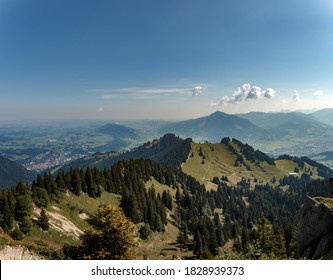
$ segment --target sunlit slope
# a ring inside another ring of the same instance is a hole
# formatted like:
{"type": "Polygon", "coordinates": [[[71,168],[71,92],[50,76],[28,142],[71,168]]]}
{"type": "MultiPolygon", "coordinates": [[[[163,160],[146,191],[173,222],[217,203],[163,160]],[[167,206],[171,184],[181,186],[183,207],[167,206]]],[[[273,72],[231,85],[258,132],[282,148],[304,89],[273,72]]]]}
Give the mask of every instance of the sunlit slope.
{"type": "Polygon", "coordinates": [[[317,167],[314,167],[304,162],[304,168],[300,168],[298,163],[290,159],[281,159],[273,160],[273,164],[269,164],[268,162],[261,160],[251,160],[247,159],[243,152],[241,147],[236,143],[230,141],[228,145],[221,143],[191,143],[191,150],[188,159],[182,166],[182,170],[186,173],[193,176],[208,188],[215,188],[218,186],[212,183],[214,176],[220,179],[224,176],[228,177],[229,184],[234,184],[243,179],[250,180],[253,185],[257,183],[277,183],[282,178],[296,172],[295,176],[302,176],[303,173],[309,174],[312,178],[318,178],[317,167]],[[242,157],[244,163],[237,162],[238,157],[242,157]],[[230,144],[234,149],[234,151],[230,151],[230,144]]]}

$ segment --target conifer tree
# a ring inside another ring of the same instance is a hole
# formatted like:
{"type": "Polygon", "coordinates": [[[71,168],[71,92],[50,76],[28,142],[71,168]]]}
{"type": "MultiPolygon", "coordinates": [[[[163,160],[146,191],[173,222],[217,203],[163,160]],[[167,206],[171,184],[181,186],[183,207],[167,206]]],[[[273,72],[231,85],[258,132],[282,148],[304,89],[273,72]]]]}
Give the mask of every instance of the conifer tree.
{"type": "Polygon", "coordinates": [[[273,240],[272,255],[273,253],[275,257],[279,259],[286,259],[287,255],[286,247],[286,243],[282,229],[278,227],[275,231],[273,235],[273,240]]]}
{"type": "Polygon", "coordinates": [[[24,195],[26,192],[26,190],[21,180],[17,183],[16,188],[15,190],[18,195],[24,195]]]}
{"type": "Polygon", "coordinates": [[[216,235],[218,246],[223,246],[225,244],[225,240],[223,232],[222,225],[219,219],[218,222],[216,226],[216,235]]]}
{"type": "Polygon", "coordinates": [[[173,208],[172,201],[172,197],[169,191],[168,189],[168,191],[164,190],[162,194],[162,201],[167,208],[168,208],[171,212],[173,208]]]}
{"type": "Polygon", "coordinates": [[[270,254],[273,247],[273,237],[272,226],[268,219],[262,214],[260,219],[258,223],[258,230],[257,232],[258,236],[258,240],[261,251],[266,254],[270,254]]]}
{"type": "Polygon", "coordinates": [[[58,194],[58,193],[54,179],[51,173],[50,174],[49,172],[44,174],[44,178],[43,181],[45,188],[50,196],[51,195],[52,195],[56,197],[58,194]]]}
{"type": "Polygon", "coordinates": [[[141,239],[146,240],[148,239],[150,234],[151,234],[151,230],[149,224],[144,223],[146,224],[142,225],[139,231],[140,237],[141,239]]]}
{"type": "Polygon", "coordinates": [[[78,169],[73,169],[75,170],[71,170],[71,189],[72,193],[79,196],[81,192],[82,188],[82,183],[80,174],[78,169]]]}
{"type": "Polygon", "coordinates": [[[202,242],[202,237],[199,231],[196,231],[194,238],[195,245],[194,252],[197,258],[200,259],[201,259],[204,251],[203,240],[202,242]]]}
{"type": "Polygon", "coordinates": [[[61,190],[59,191],[64,191],[66,190],[65,179],[64,180],[65,175],[63,169],[60,169],[57,174],[55,182],[56,182],[57,189],[61,190]]]}
{"type": "Polygon", "coordinates": [[[46,190],[38,187],[35,187],[32,192],[32,196],[33,200],[37,207],[47,207],[47,206],[49,202],[49,198],[48,194],[46,190]]]}
{"type": "Polygon", "coordinates": [[[28,218],[31,214],[32,210],[32,200],[30,194],[26,194],[24,195],[18,195],[20,196],[16,197],[15,212],[15,220],[20,221],[22,221],[24,217],[28,216],[28,218]]]}
{"type": "Polygon", "coordinates": [[[116,260],[124,260],[133,259],[134,257],[133,247],[135,243],[135,240],[138,235],[135,225],[130,220],[126,218],[121,208],[118,208],[111,205],[107,205],[100,208],[90,221],[91,224],[95,230],[86,233],[81,237],[82,245],[78,247],[72,247],[68,246],[64,248],[64,253],[68,256],[75,259],[116,260]]]}
{"type": "Polygon", "coordinates": [[[22,220],[19,225],[20,226],[20,230],[21,230],[23,234],[25,234],[29,233],[32,227],[32,223],[29,217],[25,216],[22,220]]]}
{"type": "Polygon", "coordinates": [[[38,224],[42,230],[47,231],[49,228],[49,219],[46,214],[46,211],[42,208],[40,213],[40,217],[38,219],[38,224]]]}
{"type": "Polygon", "coordinates": [[[1,191],[0,196],[0,225],[3,230],[8,231],[12,227],[14,220],[14,209],[11,208],[11,205],[8,200],[9,198],[9,192],[5,191],[1,191]]]}

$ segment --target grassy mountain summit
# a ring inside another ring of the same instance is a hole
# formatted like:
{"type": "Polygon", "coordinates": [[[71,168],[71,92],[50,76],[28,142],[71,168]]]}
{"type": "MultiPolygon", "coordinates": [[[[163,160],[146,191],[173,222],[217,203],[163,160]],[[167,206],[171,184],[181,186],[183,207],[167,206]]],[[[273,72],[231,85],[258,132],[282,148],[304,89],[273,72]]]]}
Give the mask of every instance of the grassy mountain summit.
{"type": "Polygon", "coordinates": [[[327,177],[330,173],[323,169],[322,165],[295,157],[289,156],[281,157],[274,159],[270,157],[249,145],[235,139],[227,137],[222,139],[219,143],[202,143],[194,142],[189,138],[184,140],[172,134],[167,134],[162,137],[146,143],[136,148],[126,152],[120,153],[111,152],[109,153],[100,153],[71,162],[62,167],[67,170],[74,167],[78,168],[97,167],[101,169],[110,167],[114,164],[121,160],[138,159],[143,158],[153,160],[166,166],[181,167],[184,172],[194,177],[208,188],[215,187],[216,189],[216,184],[212,183],[214,177],[220,178],[223,176],[229,177],[230,182],[236,183],[244,179],[249,180],[253,186],[259,182],[265,183],[276,182],[296,170],[299,177],[304,173],[310,174],[309,168],[311,170],[311,178],[327,177]]]}
{"type": "MultiPolygon", "coordinates": [[[[274,159],[248,145],[241,142],[235,139],[225,138],[219,143],[192,143],[190,155],[187,161],[182,166],[182,170],[186,173],[194,177],[208,188],[217,187],[217,183],[214,183],[214,178],[227,178],[231,185],[236,183],[244,179],[249,181],[253,187],[258,183],[270,183],[277,184],[279,180],[292,173],[299,178],[304,174],[308,174],[315,179],[320,177],[321,168],[317,166],[297,157],[281,157],[274,159]]],[[[329,176],[328,173],[325,177],[329,176]]]]}

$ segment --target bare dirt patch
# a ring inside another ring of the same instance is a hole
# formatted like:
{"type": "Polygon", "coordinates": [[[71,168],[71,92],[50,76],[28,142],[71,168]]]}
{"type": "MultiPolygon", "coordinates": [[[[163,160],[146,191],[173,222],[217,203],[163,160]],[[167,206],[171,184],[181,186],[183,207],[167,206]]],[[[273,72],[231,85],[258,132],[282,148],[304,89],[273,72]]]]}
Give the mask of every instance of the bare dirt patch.
{"type": "MultiPolygon", "coordinates": [[[[84,232],[79,228],[72,222],[64,216],[57,212],[56,211],[61,211],[61,209],[55,206],[51,206],[55,211],[46,211],[46,213],[49,219],[49,226],[54,229],[60,232],[73,237],[74,239],[78,240],[79,238],[84,232]]],[[[36,207],[34,207],[34,211],[35,221],[40,215],[40,209],[36,207]]],[[[80,219],[86,219],[84,218],[88,217],[86,213],[81,213],[80,219]]]]}
{"type": "Polygon", "coordinates": [[[56,212],[51,211],[47,211],[47,214],[49,218],[49,223],[50,227],[51,227],[58,231],[65,233],[65,234],[73,236],[73,238],[78,239],[84,232],[80,229],[74,224],[72,222],[62,215],[56,212]]]}

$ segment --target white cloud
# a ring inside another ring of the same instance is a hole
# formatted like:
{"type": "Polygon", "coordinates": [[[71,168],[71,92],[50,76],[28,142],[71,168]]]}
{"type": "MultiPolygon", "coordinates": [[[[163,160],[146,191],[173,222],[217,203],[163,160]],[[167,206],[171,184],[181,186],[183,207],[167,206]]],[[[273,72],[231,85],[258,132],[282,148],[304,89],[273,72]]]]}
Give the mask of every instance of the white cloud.
{"type": "Polygon", "coordinates": [[[245,83],[240,89],[240,87],[235,91],[234,92],[231,97],[225,96],[221,99],[220,104],[222,106],[224,106],[228,104],[233,104],[242,102],[246,100],[256,100],[264,97],[265,98],[269,99],[275,96],[275,90],[271,88],[267,88],[264,92],[260,87],[256,86],[252,86],[248,83],[245,83]]]}
{"type": "Polygon", "coordinates": [[[224,96],[220,101],[220,106],[226,106],[229,102],[230,104],[230,98],[228,96],[224,96]]]}
{"type": "Polygon", "coordinates": [[[229,98],[229,102],[232,103],[236,103],[241,102],[244,98],[245,92],[243,87],[242,91],[239,87],[233,94],[231,98],[229,98]]]}
{"type": "Polygon", "coordinates": [[[195,85],[192,90],[192,96],[197,96],[202,94],[205,89],[207,89],[207,85],[195,85]]]}
{"type": "Polygon", "coordinates": [[[297,90],[294,90],[294,94],[291,100],[291,102],[296,103],[302,102],[301,101],[300,96],[297,90]]]}
{"type": "Polygon", "coordinates": [[[163,96],[178,95],[197,96],[202,94],[206,90],[208,86],[204,84],[198,84],[193,87],[154,87],[150,88],[140,87],[118,88],[110,89],[97,89],[87,90],[90,92],[96,93],[100,93],[102,99],[110,99],[117,98],[121,97],[125,95],[130,96],[141,99],[154,98],[152,97],[163,96]]]}
{"type": "Polygon", "coordinates": [[[282,99],[281,102],[282,104],[297,103],[301,103],[302,101],[300,97],[300,95],[297,90],[294,90],[294,93],[291,98],[287,99],[282,99]]]}
{"type": "Polygon", "coordinates": [[[244,83],[246,84],[243,84],[242,89],[243,92],[245,93],[249,91],[250,91],[251,87],[252,86],[248,83],[244,83]]]}
{"type": "Polygon", "coordinates": [[[98,107],[97,111],[99,112],[103,112],[103,108],[102,107],[98,107]]]}
{"type": "Polygon", "coordinates": [[[275,96],[275,90],[271,88],[267,88],[267,89],[264,93],[264,97],[269,98],[271,98],[275,96]]]}
{"type": "Polygon", "coordinates": [[[259,99],[261,97],[262,93],[261,88],[256,86],[253,86],[249,91],[247,94],[246,100],[247,99],[259,99]]]}
{"type": "Polygon", "coordinates": [[[314,99],[319,99],[322,95],[323,97],[324,93],[323,90],[317,90],[313,95],[314,99]]]}

